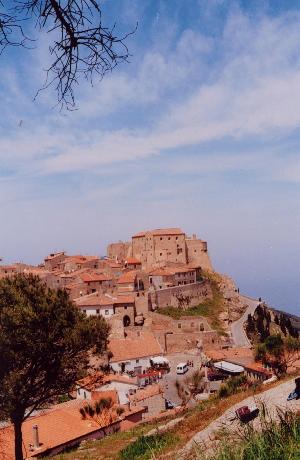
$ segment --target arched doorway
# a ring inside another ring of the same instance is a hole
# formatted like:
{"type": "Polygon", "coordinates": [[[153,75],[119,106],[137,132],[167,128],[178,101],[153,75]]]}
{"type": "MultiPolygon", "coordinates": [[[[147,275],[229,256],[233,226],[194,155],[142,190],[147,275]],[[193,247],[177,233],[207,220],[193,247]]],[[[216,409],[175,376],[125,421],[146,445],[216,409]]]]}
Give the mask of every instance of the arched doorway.
{"type": "Polygon", "coordinates": [[[130,322],[130,317],[127,315],[126,314],[123,318],[123,326],[125,327],[129,326],[131,321],[130,322]]]}

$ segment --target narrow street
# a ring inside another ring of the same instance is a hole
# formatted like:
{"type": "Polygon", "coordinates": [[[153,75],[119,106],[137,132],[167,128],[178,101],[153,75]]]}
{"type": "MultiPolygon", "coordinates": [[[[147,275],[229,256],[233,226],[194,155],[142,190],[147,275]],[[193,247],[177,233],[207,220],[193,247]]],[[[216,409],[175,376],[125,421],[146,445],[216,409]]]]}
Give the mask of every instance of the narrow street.
{"type": "Polygon", "coordinates": [[[258,300],[245,296],[240,295],[241,298],[248,306],[241,318],[231,324],[231,328],[232,338],[235,346],[242,347],[250,347],[251,345],[245,333],[243,325],[246,321],[249,314],[253,314],[259,302],[258,300]]]}

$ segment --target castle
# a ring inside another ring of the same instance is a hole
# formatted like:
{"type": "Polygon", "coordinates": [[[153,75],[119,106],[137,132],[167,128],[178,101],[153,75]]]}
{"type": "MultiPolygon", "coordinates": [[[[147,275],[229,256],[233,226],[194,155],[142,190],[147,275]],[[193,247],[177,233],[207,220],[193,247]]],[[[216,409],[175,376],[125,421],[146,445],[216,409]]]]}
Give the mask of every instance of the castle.
{"type": "Polygon", "coordinates": [[[161,267],[173,264],[193,265],[198,266],[205,270],[212,270],[212,266],[207,249],[207,242],[197,238],[196,235],[189,237],[179,228],[166,228],[164,229],[157,229],[148,231],[140,232],[132,236],[131,242],[124,242],[112,243],[108,245],[107,252],[108,257],[122,263],[130,262],[131,263],[140,263],[143,270],[147,270],[151,268],[161,267]]]}

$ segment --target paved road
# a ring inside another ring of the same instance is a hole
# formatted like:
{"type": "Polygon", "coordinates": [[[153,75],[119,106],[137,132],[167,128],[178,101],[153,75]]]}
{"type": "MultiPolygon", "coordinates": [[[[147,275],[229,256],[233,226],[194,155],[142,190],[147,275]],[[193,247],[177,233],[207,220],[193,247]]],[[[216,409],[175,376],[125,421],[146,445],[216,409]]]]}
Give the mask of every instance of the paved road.
{"type": "Polygon", "coordinates": [[[167,374],[165,374],[162,380],[162,384],[164,392],[164,397],[172,402],[176,405],[181,405],[182,403],[179,397],[175,384],[176,380],[180,381],[184,381],[193,371],[201,366],[201,358],[199,354],[197,356],[196,349],[193,353],[192,349],[190,352],[182,353],[175,353],[171,355],[166,356],[170,363],[170,372],[167,374]],[[189,368],[188,372],[182,375],[177,375],[176,370],[176,366],[181,362],[186,362],[189,360],[193,360],[194,366],[189,368]]]}
{"type": "MultiPolygon", "coordinates": [[[[287,410],[300,411],[300,400],[287,402],[287,397],[290,392],[294,390],[295,386],[294,379],[283,383],[254,397],[249,397],[228,409],[225,413],[213,422],[205,429],[196,434],[177,455],[176,459],[184,459],[187,455],[195,446],[203,443],[207,446],[213,441],[215,432],[221,429],[229,429],[231,430],[238,429],[239,423],[235,417],[235,410],[244,405],[249,405],[254,403],[259,404],[264,402],[272,418],[276,417],[277,412],[277,408],[287,410]]],[[[259,418],[255,418],[254,425],[257,429],[259,426],[259,418]]]]}
{"type": "Polygon", "coordinates": [[[257,299],[253,299],[249,297],[244,296],[240,295],[241,299],[244,303],[248,305],[247,309],[240,319],[236,321],[231,324],[231,328],[232,338],[235,346],[244,347],[250,347],[251,345],[246,335],[244,330],[243,325],[247,319],[248,314],[253,314],[259,302],[257,299]]]}

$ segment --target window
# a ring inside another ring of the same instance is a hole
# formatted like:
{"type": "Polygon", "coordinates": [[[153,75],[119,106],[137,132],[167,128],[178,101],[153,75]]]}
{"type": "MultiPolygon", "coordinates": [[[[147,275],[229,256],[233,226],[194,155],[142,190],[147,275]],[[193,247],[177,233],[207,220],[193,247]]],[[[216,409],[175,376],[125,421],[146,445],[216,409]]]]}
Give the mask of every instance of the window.
{"type": "Polygon", "coordinates": [[[178,323],[178,329],[181,329],[181,323],[178,323]]]}
{"type": "Polygon", "coordinates": [[[105,315],[109,315],[109,310],[105,310],[105,315]]]}
{"type": "Polygon", "coordinates": [[[86,313],[86,310],[84,308],[83,313],[86,313]]]}
{"type": "Polygon", "coordinates": [[[194,252],[195,253],[198,251],[195,249],[194,252]]]}
{"type": "Polygon", "coordinates": [[[177,254],[181,254],[182,252],[182,248],[177,248],[177,254]]]}
{"type": "Polygon", "coordinates": [[[125,305],[124,308],[125,309],[127,310],[127,305],[125,305]]]}
{"type": "Polygon", "coordinates": [[[139,363],[139,359],[136,359],[136,363],[139,363]]]}
{"type": "Polygon", "coordinates": [[[162,256],[162,252],[160,252],[160,256],[162,256]]]}
{"type": "Polygon", "coordinates": [[[96,309],[96,314],[99,314],[100,312],[100,310],[98,309],[96,309]]]}
{"type": "Polygon", "coordinates": [[[160,241],[161,240],[164,238],[160,237],[160,241]]]}
{"type": "Polygon", "coordinates": [[[153,282],[152,277],[150,277],[150,284],[154,283],[153,282]]]}
{"type": "Polygon", "coordinates": [[[168,237],[168,241],[169,240],[172,238],[168,237]]]}
{"type": "Polygon", "coordinates": [[[178,236],[176,236],[176,240],[178,240],[178,236]]]}
{"type": "Polygon", "coordinates": [[[77,391],[80,396],[80,389],[77,390],[77,391]]]}
{"type": "Polygon", "coordinates": [[[84,390],[84,399],[86,399],[86,392],[84,390]]]}

